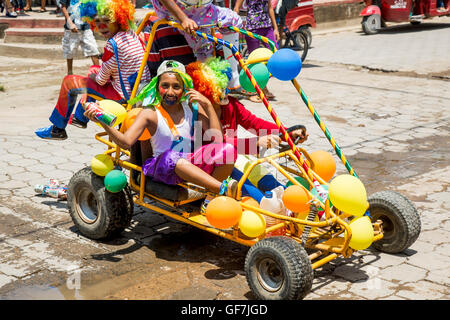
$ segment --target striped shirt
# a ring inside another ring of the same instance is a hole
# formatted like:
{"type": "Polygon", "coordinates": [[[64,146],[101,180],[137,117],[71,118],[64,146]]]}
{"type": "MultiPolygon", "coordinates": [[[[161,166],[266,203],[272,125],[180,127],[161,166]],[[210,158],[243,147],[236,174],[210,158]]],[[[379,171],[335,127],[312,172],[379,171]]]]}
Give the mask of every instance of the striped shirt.
{"type": "MultiPolygon", "coordinates": [[[[156,76],[157,69],[164,60],[174,60],[186,65],[192,62],[196,61],[195,57],[191,48],[187,43],[185,37],[175,28],[166,24],[160,24],[157,28],[148,59],[147,64],[150,70],[151,76],[156,76]]],[[[145,27],[143,32],[145,42],[148,42],[152,27],[152,23],[150,20],[145,27]]]]}
{"type": "MultiPolygon", "coordinates": [[[[119,60],[119,64],[123,82],[129,96],[131,96],[132,88],[128,80],[129,77],[139,71],[145,52],[145,48],[143,44],[136,35],[134,31],[120,31],[112,37],[117,45],[119,60]]],[[[126,98],[122,91],[120,81],[117,63],[113,48],[110,42],[107,42],[102,59],[102,65],[96,77],[96,82],[100,85],[105,85],[110,79],[114,89],[124,98],[126,98]]],[[[140,82],[148,82],[151,80],[150,73],[146,65],[140,82]]]]}

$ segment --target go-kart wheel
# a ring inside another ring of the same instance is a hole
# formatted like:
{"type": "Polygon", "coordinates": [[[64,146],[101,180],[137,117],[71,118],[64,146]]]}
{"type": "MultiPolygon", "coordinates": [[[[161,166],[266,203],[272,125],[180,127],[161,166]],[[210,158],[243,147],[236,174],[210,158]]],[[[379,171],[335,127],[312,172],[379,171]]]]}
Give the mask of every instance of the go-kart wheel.
{"type": "Polygon", "coordinates": [[[420,217],[414,204],[404,196],[397,192],[391,191],[381,191],[372,195],[367,199],[370,205],[369,210],[372,222],[382,220],[383,236],[381,240],[374,242],[372,246],[378,250],[388,253],[399,253],[405,250],[413,244],[419,236],[421,229],[421,224],[420,217]]]}
{"type": "Polygon", "coordinates": [[[370,35],[377,34],[380,28],[381,24],[381,19],[379,15],[377,14],[371,14],[373,15],[363,17],[362,24],[362,28],[364,32],[368,35],[370,35]]]}
{"type": "Polygon", "coordinates": [[[312,266],[308,256],[304,248],[294,240],[288,237],[271,237],[259,241],[249,249],[245,262],[245,269],[247,281],[251,290],[255,294],[258,299],[267,300],[290,300],[303,299],[309,292],[312,286],[313,276],[312,266]]]}
{"type": "Polygon", "coordinates": [[[94,240],[112,238],[129,226],[133,215],[134,205],[129,185],[121,191],[116,193],[112,193],[106,190],[104,184],[104,178],[94,174],[89,166],[74,174],[69,183],[68,188],[68,204],[69,210],[72,220],[82,235],[94,240]]]}

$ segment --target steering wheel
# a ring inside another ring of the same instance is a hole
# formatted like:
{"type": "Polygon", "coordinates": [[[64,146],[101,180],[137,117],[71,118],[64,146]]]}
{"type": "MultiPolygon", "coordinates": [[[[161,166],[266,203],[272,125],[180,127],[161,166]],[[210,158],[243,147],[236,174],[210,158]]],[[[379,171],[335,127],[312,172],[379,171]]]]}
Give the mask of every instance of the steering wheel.
{"type": "MultiPolygon", "coordinates": [[[[288,143],[285,142],[281,142],[279,145],[279,153],[284,152],[290,149],[292,149],[291,148],[288,143]]],[[[286,129],[287,132],[289,133],[296,130],[301,129],[305,130],[306,132],[306,127],[303,125],[295,125],[286,129]]],[[[298,137],[293,141],[295,145],[300,141],[301,137],[298,137]]],[[[279,135],[280,138],[282,138],[284,133],[280,132],[279,135]]]]}

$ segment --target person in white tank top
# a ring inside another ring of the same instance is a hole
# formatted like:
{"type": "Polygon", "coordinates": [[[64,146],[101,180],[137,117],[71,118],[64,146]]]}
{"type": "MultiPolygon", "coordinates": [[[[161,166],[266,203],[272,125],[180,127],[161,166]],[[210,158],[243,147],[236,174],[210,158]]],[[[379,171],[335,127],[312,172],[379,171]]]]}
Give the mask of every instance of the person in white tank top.
{"type": "MultiPolygon", "coordinates": [[[[113,141],[123,149],[130,149],[147,128],[151,136],[151,143],[154,148],[154,156],[146,160],[142,168],[144,174],[154,180],[168,184],[177,184],[185,181],[199,185],[214,193],[234,196],[238,182],[229,178],[234,166],[236,155],[235,146],[223,142],[222,127],[211,103],[205,96],[192,89],[192,80],[185,72],[184,64],[170,60],[162,63],[158,70],[157,75],[130,103],[142,100],[144,106],[151,105],[155,108],[146,108],[139,113],[131,126],[123,133],[114,128],[99,122],[113,141]],[[220,142],[207,144],[192,152],[186,152],[184,148],[190,148],[189,140],[191,139],[192,113],[191,107],[194,101],[199,104],[198,117],[202,130],[215,130],[215,141],[219,138],[220,142]],[[180,136],[183,143],[187,143],[178,152],[179,147],[174,136],[180,136]]],[[[97,121],[92,111],[86,111],[84,115],[93,121],[97,121]]]]}

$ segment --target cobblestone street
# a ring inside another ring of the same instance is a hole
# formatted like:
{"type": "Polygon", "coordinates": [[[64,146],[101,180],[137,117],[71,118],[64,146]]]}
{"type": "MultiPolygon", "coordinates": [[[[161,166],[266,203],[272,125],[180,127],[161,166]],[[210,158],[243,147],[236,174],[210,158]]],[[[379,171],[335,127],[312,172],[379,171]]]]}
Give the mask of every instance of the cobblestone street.
{"type": "MultiPolygon", "coordinates": [[[[118,239],[106,242],[96,242],[80,236],[69,216],[66,202],[35,195],[33,186],[55,178],[67,184],[73,174],[90,163],[93,156],[104,151],[104,146],[93,138],[100,128],[90,123],[85,130],[70,126],[66,129],[70,138],[65,141],[43,141],[34,136],[34,129],[47,125],[65,69],[64,60],[54,61],[0,57],[0,84],[6,88],[0,95],[0,262],[0,299],[220,299],[254,299],[245,279],[244,264],[247,248],[205,232],[200,231],[136,206],[132,224],[118,239]],[[81,285],[78,291],[69,286],[75,275],[80,277],[81,285]]],[[[382,190],[398,191],[412,200],[419,211],[422,223],[421,233],[417,241],[403,253],[390,255],[370,249],[358,251],[350,259],[338,258],[316,270],[312,290],[305,299],[424,299],[437,300],[450,298],[450,219],[449,215],[450,205],[450,88],[449,73],[448,48],[433,53],[440,65],[422,63],[414,70],[413,63],[407,62],[409,70],[390,64],[389,70],[415,73],[409,75],[393,72],[373,71],[365,61],[354,56],[353,63],[325,55],[324,48],[330,49],[334,40],[354,37],[354,32],[317,36],[297,80],[364,184],[369,195],[382,190]],[[444,74],[443,78],[430,78],[427,74],[444,74]]],[[[285,126],[303,124],[308,128],[309,138],[303,146],[307,151],[324,150],[334,153],[330,145],[292,85],[271,78],[268,86],[278,99],[271,104],[285,126]]],[[[257,115],[270,121],[270,117],[263,105],[245,101],[245,105],[257,115]]],[[[86,73],[89,61],[79,60],[75,62],[75,73],[86,73]]],[[[427,39],[427,33],[442,31],[444,35],[449,35],[448,23],[445,28],[417,33],[427,39]]],[[[347,173],[344,166],[336,156],[337,174],[347,173]]],[[[366,51],[368,58],[377,55],[366,51]]]]}

